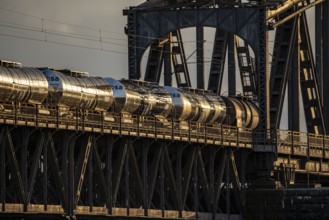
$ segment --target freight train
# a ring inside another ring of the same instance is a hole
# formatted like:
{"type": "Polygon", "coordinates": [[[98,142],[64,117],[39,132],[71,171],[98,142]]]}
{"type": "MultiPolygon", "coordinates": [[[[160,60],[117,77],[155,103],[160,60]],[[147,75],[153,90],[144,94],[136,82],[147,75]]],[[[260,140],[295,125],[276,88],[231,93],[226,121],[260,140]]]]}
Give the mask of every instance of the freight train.
{"type": "Polygon", "coordinates": [[[87,111],[126,113],[131,115],[150,116],[158,118],[162,118],[173,119],[184,122],[190,121],[198,123],[217,123],[253,129],[257,127],[259,120],[257,104],[249,100],[245,100],[240,97],[229,97],[219,96],[211,92],[203,90],[187,88],[176,88],[168,86],[162,87],[155,83],[146,82],[135,80],[118,80],[111,78],[94,77],[85,72],[81,72],[66,70],[57,70],[49,68],[36,68],[22,67],[19,63],[3,61],[0,61],[0,100],[5,102],[26,103],[33,105],[38,105],[56,107],[65,111],[65,109],[81,109],[87,111]]]}

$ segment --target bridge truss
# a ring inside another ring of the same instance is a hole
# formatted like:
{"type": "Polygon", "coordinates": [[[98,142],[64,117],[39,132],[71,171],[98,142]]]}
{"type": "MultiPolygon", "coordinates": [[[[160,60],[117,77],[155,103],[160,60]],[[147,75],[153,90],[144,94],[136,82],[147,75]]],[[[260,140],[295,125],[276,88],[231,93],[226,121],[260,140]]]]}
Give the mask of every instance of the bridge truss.
{"type": "MultiPolygon", "coordinates": [[[[233,3],[229,1],[164,1],[150,0],[138,7],[134,7],[124,11],[128,18],[127,28],[129,60],[129,79],[139,79],[145,76],[144,80],[159,83],[163,71],[165,77],[164,85],[172,85],[171,76],[183,75],[186,83],[190,81],[189,71],[185,64],[184,41],[182,37],[177,41],[172,39],[170,33],[176,33],[185,28],[195,27],[196,33],[196,84],[199,89],[208,89],[218,94],[222,94],[223,74],[227,72],[228,95],[236,96],[236,74],[240,73],[243,98],[257,100],[259,105],[260,119],[259,131],[267,130],[261,138],[261,132],[253,136],[253,161],[258,178],[263,173],[263,179],[268,178],[268,170],[273,170],[272,161],[276,158],[274,170],[279,172],[296,167],[296,160],[302,160],[305,165],[309,159],[303,159],[295,155],[286,156],[284,146],[273,141],[273,132],[280,128],[283,109],[288,108],[288,125],[289,132],[285,134],[283,139],[293,142],[314,139],[310,136],[326,136],[328,129],[328,105],[329,100],[325,98],[327,79],[328,62],[325,62],[329,50],[327,42],[328,33],[328,2],[319,0],[309,1],[280,1],[248,2],[244,3],[237,1],[233,3]],[[205,66],[204,27],[212,27],[216,29],[210,69],[208,76],[208,86],[205,86],[205,66]],[[309,29],[309,22],[306,15],[306,10],[315,6],[315,50],[313,50],[309,29]],[[149,67],[143,74],[140,66],[143,55],[151,44],[147,66],[152,66],[159,71],[154,72],[149,67]],[[303,136],[293,137],[301,131],[301,118],[303,114],[305,118],[306,129],[310,134],[303,136]],[[269,50],[269,35],[270,31],[274,36],[273,52],[269,50]],[[174,58],[179,53],[181,62],[178,66],[174,58]],[[154,55],[154,51],[160,51],[168,57],[154,55]],[[283,104],[287,93],[288,107],[283,104]],[[269,140],[262,143],[258,140],[269,140]]],[[[176,78],[178,88],[192,85],[180,83],[181,78],[176,78]]],[[[286,152],[298,152],[289,147],[286,152]]],[[[303,151],[311,151],[307,146],[303,151]]],[[[320,159],[317,163],[322,163],[326,161],[320,159]]],[[[290,183],[284,182],[285,187],[290,183]]],[[[280,177],[287,178],[286,174],[280,177]]]]}
{"type": "Polygon", "coordinates": [[[123,12],[128,18],[127,28],[129,59],[129,79],[139,79],[143,76],[146,81],[159,82],[163,72],[165,85],[171,85],[174,77],[179,87],[191,87],[191,80],[185,54],[181,29],[196,26],[197,86],[200,90],[206,88],[220,94],[227,63],[229,94],[236,95],[236,66],[238,66],[244,98],[256,100],[259,104],[260,126],[256,131],[214,124],[182,123],[172,120],[160,120],[155,118],[101,113],[72,109],[65,115],[57,109],[40,106],[31,106],[18,103],[1,103],[0,122],[0,215],[9,218],[40,218],[105,219],[113,217],[196,218],[216,219],[227,216],[243,216],[245,212],[246,190],[255,187],[274,187],[317,182],[326,187],[329,169],[329,143],[328,130],[329,100],[325,99],[323,94],[327,94],[328,68],[328,40],[328,1],[315,1],[252,2],[244,3],[225,1],[174,1],[161,1],[151,0],[123,12]],[[216,28],[208,86],[204,83],[204,27],[216,28]],[[305,9],[316,6],[316,33],[316,55],[314,59],[305,9]],[[289,131],[279,130],[285,92],[288,84],[289,131]],[[301,93],[308,133],[300,132],[298,93],[301,93]],[[275,39],[271,69],[269,65],[268,31],[275,28],[275,39]],[[141,74],[141,57],[150,46],[149,57],[146,72],[141,74]]]}

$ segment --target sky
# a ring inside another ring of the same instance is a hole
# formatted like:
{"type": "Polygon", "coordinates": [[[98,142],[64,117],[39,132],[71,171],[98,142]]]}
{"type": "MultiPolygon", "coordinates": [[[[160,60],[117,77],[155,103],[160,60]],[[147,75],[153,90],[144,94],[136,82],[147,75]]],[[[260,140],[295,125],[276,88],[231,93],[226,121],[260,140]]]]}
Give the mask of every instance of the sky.
{"type": "Polygon", "coordinates": [[[57,68],[65,68],[89,72],[90,75],[107,76],[118,78],[128,77],[128,72],[127,38],[124,32],[124,27],[127,22],[127,17],[122,15],[122,10],[131,6],[135,6],[141,4],[143,0],[41,0],[0,0],[0,59],[20,62],[25,66],[45,66],[57,68]],[[99,41],[102,37],[102,43],[99,41]]]}

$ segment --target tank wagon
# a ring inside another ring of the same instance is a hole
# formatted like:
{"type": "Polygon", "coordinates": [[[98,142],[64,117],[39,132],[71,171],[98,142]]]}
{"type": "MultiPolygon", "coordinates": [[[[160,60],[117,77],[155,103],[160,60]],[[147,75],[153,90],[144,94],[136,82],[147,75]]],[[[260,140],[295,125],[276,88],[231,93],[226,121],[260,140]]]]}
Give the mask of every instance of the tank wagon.
{"type": "Polygon", "coordinates": [[[117,113],[128,115],[150,116],[165,119],[173,119],[184,122],[189,121],[199,123],[206,123],[210,124],[214,123],[223,124],[254,129],[258,126],[259,118],[257,104],[249,100],[245,100],[241,97],[229,97],[219,96],[211,92],[203,90],[187,88],[176,88],[168,86],[163,87],[153,83],[135,80],[117,80],[112,78],[90,77],[88,73],[68,70],[57,70],[49,68],[32,68],[22,67],[19,63],[0,61],[0,100],[5,102],[26,103],[32,105],[40,105],[45,108],[72,109],[77,109],[87,111],[95,111],[103,114],[108,112],[117,113]]]}

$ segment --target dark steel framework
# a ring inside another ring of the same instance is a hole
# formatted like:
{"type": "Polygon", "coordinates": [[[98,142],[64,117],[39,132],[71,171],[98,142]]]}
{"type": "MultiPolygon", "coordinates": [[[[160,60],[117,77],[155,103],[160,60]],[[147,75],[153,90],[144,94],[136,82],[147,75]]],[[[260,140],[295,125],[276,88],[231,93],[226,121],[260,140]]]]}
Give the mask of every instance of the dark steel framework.
{"type": "MultiPolygon", "coordinates": [[[[241,37],[254,51],[256,58],[258,77],[262,76],[262,80],[255,79],[255,75],[250,71],[249,77],[248,81],[255,83],[264,81],[267,76],[267,64],[263,59],[261,54],[265,55],[267,50],[266,37],[266,31],[267,27],[265,13],[265,8],[260,10],[258,7],[234,8],[201,8],[197,10],[191,9],[172,10],[158,9],[146,10],[137,7],[124,11],[124,14],[128,16],[128,25],[127,30],[129,49],[129,78],[134,79],[140,79],[141,75],[140,63],[147,48],[151,45],[148,63],[152,65],[152,68],[147,68],[144,79],[159,82],[163,62],[165,69],[165,82],[169,82],[170,72],[166,71],[172,62],[174,70],[172,75],[176,75],[176,79],[178,87],[191,86],[190,79],[186,64],[186,60],[183,47],[183,40],[180,34],[180,29],[191,27],[197,27],[197,77],[197,88],[204,88],[204,76],[203,27],[212,27],[216,28],[216,34],[208,88],[219,94],[222,80],[226,53],[226,48],[230,49],[228,58],[230,75],[229,73],[230,92],[235,94],[235,50],[234,35],[241,37]],[[155,49],[159,54],[159,45],[164,42],[162,38],[166,38],[165,43],[169,44],[165,53],[171,53],[171,59],[166,59],[162,56],[155,57],[155,49]],[[170,35],[177,36],[177,41],[172,42],[170,35]],[[181,63],[177,63],[177,54],[180,55],[180,59],[181,63]],[[180,75],[184,76],[185,81],[182,84],[180,75]],[[263,17],[263,24],[258,22],[260,17],[263,17]],[[155,69],[160,71],[152,72],[153,65],[155,69]],[[155,76],[150,78],[151,75],[155,76]]],[[[262,128],[267,128],[267,110],[269,106],[266,105],[267,83],[262,83],[256,87],[264,90],[255,94],[259,99],[262,128]]],[[[249,55],[249,47],[245,47],[245,53],[249,55]]],[[[246,92],[249,88],[250,84],[244,84],[246,92]]],[[[241,69],[245,67],[241,64],[241,69]]],[[[252,60],[249,56],[247,59],[252,60]]]]}
{"type": "Polygon", "coordinates": [[[229,95],[236,95],[236,61],[239,66],[244,96],[255,99],[259,103],[260,122],[258,130],[252,132],[221,126],[216,130],[213,126],[187,124],[188,129],[178,141],[174,137],[176,131],[173,121],[171,131],[165,130],[160,139],[157,121],[153,118],[150,124],[141,125],[140,116],[135,124],[124,124],[121,114],[117,123],[109,124],[100,119],[104,115],[96,115],[98,131],[84,129],[90,123],[86,117],[77,116],[73,124],[66,124],[67,118],[60,122],[58,114],[52,120],[56,121],[54,127],[48,127],[50,123],[37,115],[32,117],[35,123],[27,121],[19,126],[19,122],[22,118],[22,109],[14,109],[15,117],[4,120],[0,127],[0,200],[1,216],[17,218],[35,216],[60,218],[65,217],[78,219],[95,218],[104,219],[115,216],[142,216],[152,218],[178,218],[193,217],[217,219],[224,215],[245,215],[246,189],[255,186],[259,179],[271,178],[271,170],[286,188],[294,178],[296,166],[317,176],[329,171],[329,137],[325,136],[327,130],[329,110],[329,100],[324,98],[328,91],[328,56],[329,16],[328,0],[316,6],[317,19],[316,24],[317,34],[315,63],[313,57],[306,17],[302,10],[313,4],[308,1],[281,11],[280,7],[274,11],[275,16],[267,17],[266,10],[274,4],[240,4],[236,7],[229,2],[209,1],[160,1],[150,0],[140,6],[125,10],[128,20],[126,31],[128,38],[129,79],[141,79],[140,62],[145,51],[150,47],[148,63],[144,77],[146,81],[159,82],[164,71],[164,85],[172,85],[173,75],[179,87],[190,87],[191,83],[184,50],[183,40],[180,30],[189,27],[196,27],[197,87],[201,89],[205,88],[204,75],[204,27],[215,27],[216,31],[208,85],[208,89],[220,95],[226,58],[228,63],[228,85],[229,95]],[[285,91],[287,83],[289,103],[289,131],[279,131],[285,91]],[[269,74],[268,27],[276,28],[271,74],[269,74]],[[299,92],[303,100],[308,133],[299,133],[299,115],[299,92]],[[274,156],[278,157],[274,170],[273,165],[274,156]],[[105,127],[111,132],[104,132],[105,127]],[[209,131],[214,131],[211,138],[209,131]],[[213,139],[215,143],[207,143],[213,139]]]}
{"type": "Polygon", "coordinates": [[[246,163],[250,150],[233,151],[223,145],[221,147],[183,142],[177,142],[98,133],[88,133],[60,130],[8,126],[4,125],[0,127],[0,150],[1,154],[0,185],[0,192],[1,212],[6,216],[27,217],[35,212],[48,214],[48,217],[61,218],[61,215],[81,219],[85,216],[95,215],[100,218],[108,216],[149,216],[154,218],[199,216],[218,218],[222,212],[237,215],[242,213],[245,194],[245,188],[248,181],[245,174],[247,168],[246,163]]]}
{"type": "MultiPolygon", "coordinates": [[[[217,94],[221,93],[226,55],[227,53],[228,73],[228,95],[236,96],[236,67],[235,53],[237,57],[243,93],[243,97],[256,100],[259,105],[260,123],[258,129],[262,131],[269,129],[274,130],[279,129],[283,110],[285,93],[288,84],[288,121],[289,130],[300,131],[300,112],[299,93],[302,97],[307,131],[316,135],[327,135],[328,119],[324,116],[328,114],[329,102],[325,97],[328,81],[326,71],[329,62],[325,62],[328,51],[328,28],[323,28],[328,26],[328,2],[316,0],[312,2],[285,2],[285,4],[278,4],[278,2],[264,3],[235,8],[227,7],[227,2],[195,1],[163,1],[162,7],[154,0],[151,8],[149,3],[144,4],[145,8],[132,8],[124,12],[128,17],[128,26],[138,27],[134,32],[128,33],[128,42],[135,42],[129,45],[129,54],[134,55],[129,64],[129,78],[139,79],[141,75],[140,64],[142,56],[146,49],[154,40],[187,27],[196,27],[196,47],[197,57],[196,76],[197,88],[204,89],[204,44],[203,27],[215,27],[216,31],[208,84],[207,88],[217,94]],[[305,10],[316,5],[316,65],[314,61],[305,10]],[[275,40],[272,59],[271,72],[269,72],[268,28],[275,28],[275,40]],[[271,13],[267,15],[268,8],[272,9],[271,13]],[[241,37],[241,41],[234,36],[241,37]],[[252,57],[251,48],[255,57],[252,57]]],[[[262,143],[255,141],[254,152],[260,151],[255,158],[257,174],[264,173],[264,177],[269,176],[269,172],[272,168],[273,153],[281,155],[282,150],[273,147],[273,140],[271,135],[266,134],[259,139],[268,140],[262,143]]],[[[165,59],[158,55],[157,70],[162,69],[162,61],[164,60],[165,85],[171,85],[171,76],[181,71],[175,69],[171,74],[171,63],[176,64],[170,59],[165,59]]],[[[166,42],[167,53],[174,54],[172,43],[169,38],[166,42]]],[[[278,170],[285,172],[284,176],[287,180],[286,171],[292,166],[280,164],[278,170]]],[[[292,142],[299,140],[292,131],[290,138],[292,142]]],[[[182,38],[179,38],[180,51],[184,51],[182,38]]],[[[155,82],[159,82],[161,71],[157,71],[155,82]]],[[[177,80],[177,86],[190,86],[190,84],[182,84],[177,80]]],[[[184,69],[185,78],[189,79],[188,70],[184,69]]],[[[147,70],[145,76],[155,74],[147,70]]],[[[288,163],[292,160],[289,155],[288,163]]],[[[187,61],[184,55],[182,60],[187,61]]],[[[293,148],[288,152],[294,152],[293,148]]]]}
{"type": "MultiPolygon", "coordinates": [[[[305,11],[299,15],[299,16],[288,21],[281,26],[277,27],[276,32],[274,50],[272,62],[271,83],[271,123],[272,129],[279,128],[280,124],[283,105],[284,96],[288,79],[289,77],[289,110],[291,111],[289,128],[292,130],[299,130],[299,99],[298,101],[299,94],[301,91],[303,101],[305,117],[307,124],[307,129],[309,133],[326,134],[325,118],[323,112],[318,85],[317,78],[309,34],[307,21],[305,11]]],[[[293,12],[294,10],[286,12],[286,16],[293,12]]]]}

